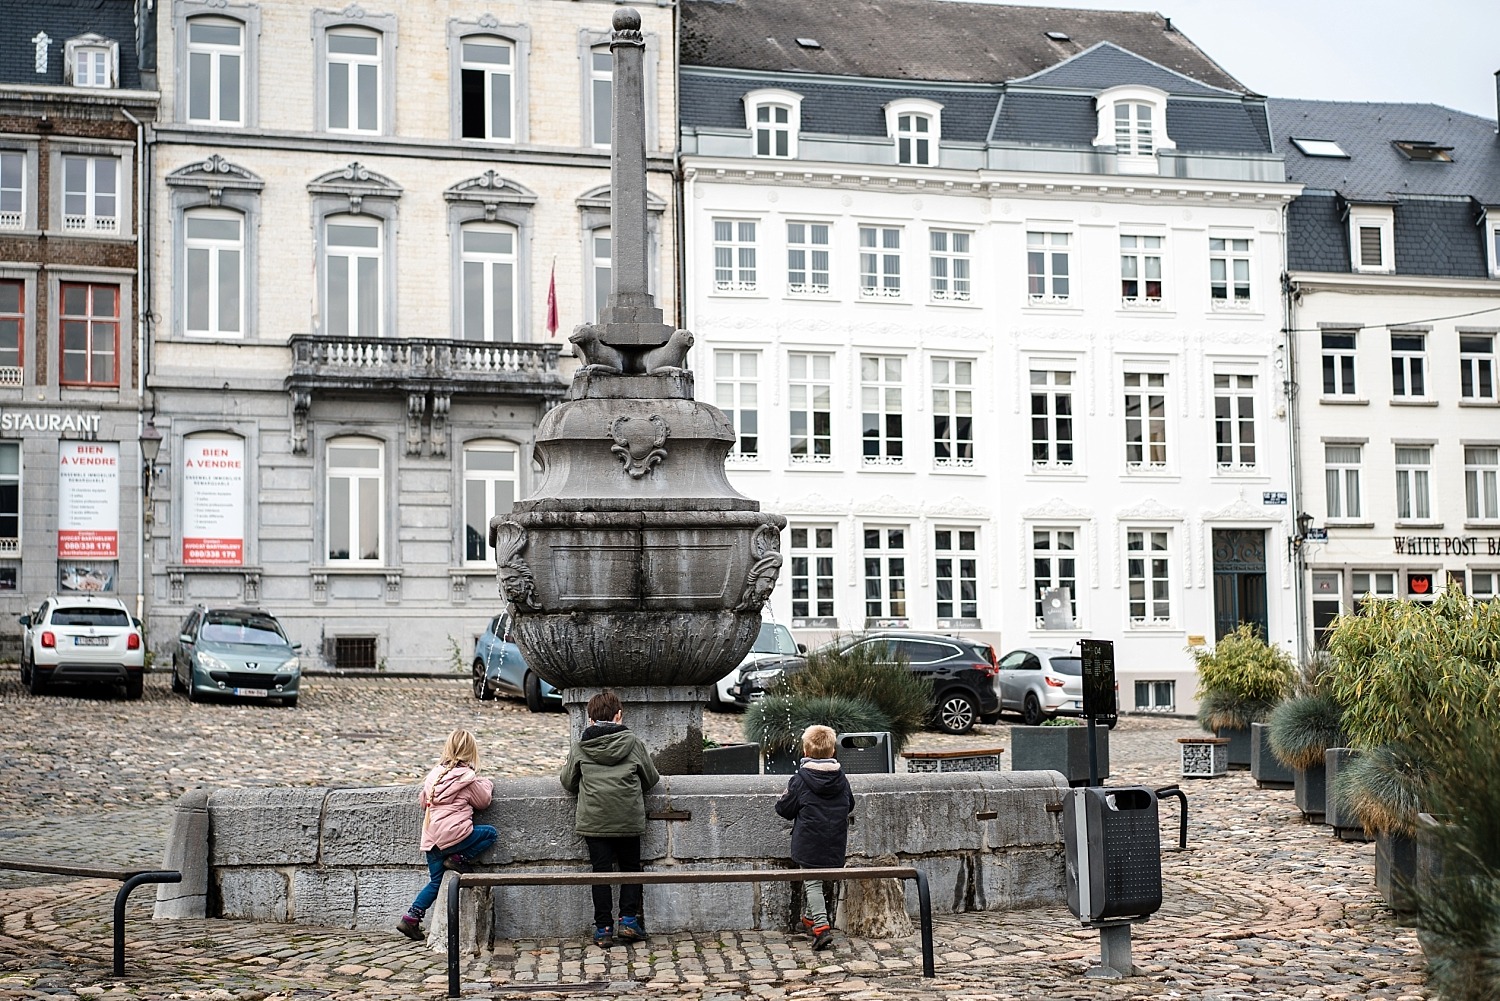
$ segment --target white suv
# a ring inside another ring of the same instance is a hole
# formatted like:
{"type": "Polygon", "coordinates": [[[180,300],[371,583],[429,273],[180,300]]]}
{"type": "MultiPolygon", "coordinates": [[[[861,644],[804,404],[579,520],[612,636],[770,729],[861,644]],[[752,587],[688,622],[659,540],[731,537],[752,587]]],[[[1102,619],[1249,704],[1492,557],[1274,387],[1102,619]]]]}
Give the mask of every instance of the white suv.
{"type": "Polygon", "coordinates": [[[33,694],[41,694],[53,682],[81,682],[122,685],[127,698],[136,699],[143,693],[144,645],[140,626],[120,599],[89,595],[65,595],[46,598],[35,612],[19,617],[24,630],[22,641],[21,678],[33,694]]]}

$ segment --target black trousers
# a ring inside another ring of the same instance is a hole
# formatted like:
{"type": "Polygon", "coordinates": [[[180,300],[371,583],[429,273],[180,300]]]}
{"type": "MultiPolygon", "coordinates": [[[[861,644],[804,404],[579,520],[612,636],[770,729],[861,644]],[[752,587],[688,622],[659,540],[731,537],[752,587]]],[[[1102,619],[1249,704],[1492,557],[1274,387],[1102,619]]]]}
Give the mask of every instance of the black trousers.
{"type": "MultiPolygon", "coordinates": [[[[607,837],[585,836],[593,872],[611,872],[617,867],[620,872],[642,872],[639,836],[607,837]]],[[[594,910],[594,926],[613,926],[612,901],[612,884],[593,884],[591,888],[594,910]]],[[[620,885],[620,916],[642,917],[643,887],[637,883],[620,885]]]]}

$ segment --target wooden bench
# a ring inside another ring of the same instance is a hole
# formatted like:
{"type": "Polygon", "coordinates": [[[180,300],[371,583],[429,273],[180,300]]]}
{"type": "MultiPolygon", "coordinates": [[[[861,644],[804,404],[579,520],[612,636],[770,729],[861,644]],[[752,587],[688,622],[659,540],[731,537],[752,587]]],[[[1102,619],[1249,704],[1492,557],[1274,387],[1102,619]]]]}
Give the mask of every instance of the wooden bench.
{"type": "Polygon", "coordinates": [[[942,751],[909,751],[901,753],[907,764],[907,773],[960,772],[979,772],[1000,771],[1000,757],[1004,752],[1004,748],[983,748],[942,751]]]}

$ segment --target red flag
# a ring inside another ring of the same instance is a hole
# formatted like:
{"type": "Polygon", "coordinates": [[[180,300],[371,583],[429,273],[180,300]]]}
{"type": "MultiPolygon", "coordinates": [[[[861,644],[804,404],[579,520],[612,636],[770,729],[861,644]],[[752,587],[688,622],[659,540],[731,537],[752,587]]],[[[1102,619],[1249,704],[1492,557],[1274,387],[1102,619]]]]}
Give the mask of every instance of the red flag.
{"type": "Polygon", "coordinates": [[[546,327],[550,336],[555,336],[559,324],[555,282],[555,262],[554,260],[549,284],[549,290],[547,296],[547,308],[546,327]]]}

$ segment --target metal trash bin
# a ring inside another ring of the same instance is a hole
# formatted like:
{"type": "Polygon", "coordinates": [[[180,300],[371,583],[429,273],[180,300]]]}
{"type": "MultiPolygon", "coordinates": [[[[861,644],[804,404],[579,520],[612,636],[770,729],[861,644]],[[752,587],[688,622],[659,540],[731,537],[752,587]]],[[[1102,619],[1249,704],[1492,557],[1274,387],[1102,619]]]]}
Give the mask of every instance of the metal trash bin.
{"type": "Polygon", "coordinates": [[[889,774],[895,772],[895,757],[890,732],[857,732],[839,735],[835,756],[840,761],[844,774],[889,774]]]}
{"type": "Polygon", "coordinates": [[[1073,789],[1064,800],[1064,834],[1066,857],[1067,902],[1071,912],[1085,922],[1151,915],[1162,905],[1161,853],[1157,798],[1152,790],[1143,787],[1089,787],[1073,789]]]}

